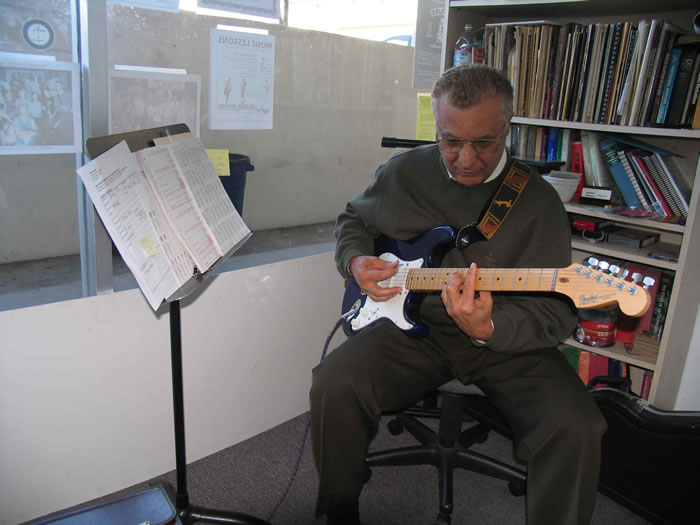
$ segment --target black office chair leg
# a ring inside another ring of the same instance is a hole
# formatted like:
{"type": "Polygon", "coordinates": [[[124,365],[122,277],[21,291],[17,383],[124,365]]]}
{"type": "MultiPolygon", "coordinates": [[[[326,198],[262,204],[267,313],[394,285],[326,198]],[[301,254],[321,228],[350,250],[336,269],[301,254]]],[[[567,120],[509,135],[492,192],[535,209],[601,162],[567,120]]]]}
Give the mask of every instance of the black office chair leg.
{"type": "Polygon", "coordinates": [[[439,506],[439,513],[436,520],[436,524],[450,524],[453,510],[453,467],[451,457],[444,455],[441,459],[441,465],[438,470],[439,480],[439,495],[440,499],[439,506]]]}

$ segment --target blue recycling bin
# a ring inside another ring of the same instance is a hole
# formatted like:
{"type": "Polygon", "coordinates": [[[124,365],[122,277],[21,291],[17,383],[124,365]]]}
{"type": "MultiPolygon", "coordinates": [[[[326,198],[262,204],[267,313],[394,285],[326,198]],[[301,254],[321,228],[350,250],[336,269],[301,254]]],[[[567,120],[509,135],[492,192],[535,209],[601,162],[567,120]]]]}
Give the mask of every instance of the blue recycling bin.
{"type": "Polygon", "coordinates": [[[254,166],[252,165],[249,157],[241,154],[229,153],[230,176],[224,176],[220,178],[225,190],[239,214],[242,216],[243,204],[247,173],[254,170],[254,166]]]}

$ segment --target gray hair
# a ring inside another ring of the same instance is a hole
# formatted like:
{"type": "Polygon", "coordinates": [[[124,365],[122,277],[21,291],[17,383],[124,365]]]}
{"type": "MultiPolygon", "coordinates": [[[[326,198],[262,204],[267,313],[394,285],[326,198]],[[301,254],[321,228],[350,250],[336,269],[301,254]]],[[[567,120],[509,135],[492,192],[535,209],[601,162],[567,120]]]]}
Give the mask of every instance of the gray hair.
{"type": "Polygon", "coordinates": [[[435,83],[431,96],[433,111],[436,115],[439,102],[445,97],[448,103],[460,109],[466,109],[492,97],[501,97],[501,115],[505,123],[509,123],[513,115],[513,88],[504,73],[494,68],[480,64],[478,65],[462,65],[446,70],[435,83]]]}

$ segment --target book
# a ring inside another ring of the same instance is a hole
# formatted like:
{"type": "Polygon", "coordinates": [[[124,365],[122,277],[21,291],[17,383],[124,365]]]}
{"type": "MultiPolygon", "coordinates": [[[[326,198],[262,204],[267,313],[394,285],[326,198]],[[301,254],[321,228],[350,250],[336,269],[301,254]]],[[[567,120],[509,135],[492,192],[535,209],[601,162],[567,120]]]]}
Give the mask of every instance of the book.
{"type": "Polygon", "coordinates": [[[665,180],[672,200],[679,212],[679,216],[685,218],[689,212],[689,206],[690,194],[682,190],[678,182],[685,179],[681,176],[674,176],[671,170],[680,170],[672,156],[668,156],[663,159],[657,152],[649,155],[653,167],[658,173],[660,178],[665,180]]]}
{"type": "Polygon", "coordinates": [[[671,126],[679,126],[682,121],[682,115],[683,111],[695,65],[698,61],[698,53],[696,48],[692,46],[687,46],[681,49],[681,55],[679,59],[678,68],[676,78],[670,98],[666,117],[664,124],[671,126]]]}
{"type": "Polygon", "coordinates": [[[698,69],[693,80],[691,78],[691,85],[689,91],[689,98],[685,121],[685,126],[694,129],[699,129],[696,127],[692,127],[696,125],[695,118],[699,104],[698,105],[698,100],[700,97],[700,69],[698,69]]]}
{"type": "Polygon", "coordinates": [[[673,216],[673,213],[668,206],[663,195],[649,173],[645,170],[639,169],[636,165],[636,160],[633,165],[629,160],[627,152],[621,152],[620,154],[623,162],[635,175],[640,183],[640,187],[643,187],[648,203],[648,209],[658,216],[664,218],[673,216]]]}
{"type": "Polygon", "coordinates": [[[631,111],[628,125],[635,126],[640,125],[642,117],[642,108],[646,91],[648,85],[650,69],[655,56],[655,52],[658,42],[660,20],[656,19],[652,19],[650,23],[647,37],[642,48],[642,57],[635,89],[633,95],[631,111]]]}
{"type": "Polygon", "coordinates": [[[557,154],[557,147],[559,136],[560,128],[550,128],[549,131],[545,161],[555,161],[559,158],[557,154]]]}
{"type": "Polygon", "coordinates": [[[668,113],[668,109],[672,91],[678,71],[678,68],[682,52],[680,48],[675,48],[671,50],[669,57],[669,62],[665,78],[663,83],[663,87],[655,122],[657,124],[664,124],[668,113]]]}
{"type": "Polygon", "coordinates": [[[591,378],[590,373],[590,368],[591,352],[586,350],[579,350],[578,374],[584,385],[588,385],[591,378]]]}
{"type": "Polygon", "coordinates": [[[613,34],[609,58],[606,71],[604,69],[605,82],[601,99],[600,111],[598,115],[597,122],[602,123],[607,123],[607,115],[614,78],[614,72],[617,65],[621,34],[623,23],[616,23],[613,27],[612,34],[613,34]]]}
{"type": "Polygon", "coordinates": [[[122,141],[77,170],[98,213],[125,262],[134,275],[150,306],[155,310],[165,301],[180,297],[186,288],[200,280],[204,274],[242,245],[251,234],[227,195],[204,147],[198,139],[188,139],[131,152],[126,141],[122,141]]]}
{"type": "Polygon", "coordinates": [[[563,345],[561,350],[565,357],[568,363],[571,365],[574,370],[578,372],[579,360],[579,349],[568,345],[563,345]]]}
{"type": "Polygon", "coordinates": [[[648,125],[652,120],[651,115],[654,110],[654,104],[658,109],[658,102],[660,99],[663,86],[660,80],[661,76],[665,74],[664,66],[668,68],[668,61],[670,52],[680,29],[673,25],[669,22],[664,20],[661,23],[659,30],[659,35],[654,60],[651,66],[648,84],[643,103],[640,124],[644,126],[648,125]]]}
{"type": "Polygon", "coordinates": [[[632,57],[630,64],[630,68],[624,83],[623,89],[618,106],[618,113],[620,124],[627,125],[632,125],[632,108],[640,73],[647,38],[650,25],[647,20],[642,19],[638,24],[632,57]]]}
{"type": "Polygon", "coordinates": [[[644,178],[653,181],[658,190],[660,191],[664,205],[664,209],[669,211],[671,217],[680,217],[680,209],[673,203],[671,195],[667,185],[665,179],[661,178],[657,169],[650,170],[651,163],[647,158],[651,153],[640,149],[634,149],[627,152],[628,157],[632,166],[637,172],[640,179],[644,178]]]}
{"type": "Polygon", "coordinates": [[[641,388],[640,393],[640,397],[645,400],[648,400],[649,398],[653,376],[652,372],[648,370],[645,370],[643,376],[641,388]]]}
{"type": "Polygon", "coordinates": [[[615,102],[615,108],[614,123],[619,124],[623,123],[625,118],[625,111],[629,106],[629,96],[628,83],[631,76],[634,76],[634,55],[637,43],[637,39],[639,32],[637,28],[630,26],[629,35],[626,52],[625,60],[619,85],[617,98],[615,102]]]}
{"type": "MultiPolygon", "coordinates": [[[[589,374],[588,385],[597,377],[604,377],[608,376],[609,358],[603,355],[595,353],[591,353],[589,361],[589,374]]],[[[605,385],[599,384],[593,388],[598,388],[605,385]]]]}
{"type": "Polygon", "coordinates": [[[584,176],[587,184],[594,186],[612,188],[614,197],[613,200],[619,200],[616,196],[620,194],[615,185],[613,178],[603,157],[599,145],[600,136],[596,133],[585,130],[581,130],[581,138],[583,153],[584,176]]]}
{"type": "Polygon", "coordinates": [[[618,143],[611,139],[605,138],[599,142],[599,148],[616,184],[622,195],[624,202],[628,208],[634,208],[645,207],[642,199],[641,190],[634,174],[628,172],[619,155],[622,149],[618,143]]]}
{"type": "Polygon", "coordinates": [[[675,275],[675,272],[668,270],[662,270],[661,272],[656,299],[653,305],[652,316],[649,329],[646,334],[661,340],[667,312],[675,275]]]}
{"type": "Polygon", "coordinates": [[[696,57],[696,58],[691,75],[690,82],[686,96],[681,116],[680,126],[688,126],[688,116],[692,114],[692,102],[693,97],[696,93],[696,88],[700,80],[700,51],[696,57]]]}

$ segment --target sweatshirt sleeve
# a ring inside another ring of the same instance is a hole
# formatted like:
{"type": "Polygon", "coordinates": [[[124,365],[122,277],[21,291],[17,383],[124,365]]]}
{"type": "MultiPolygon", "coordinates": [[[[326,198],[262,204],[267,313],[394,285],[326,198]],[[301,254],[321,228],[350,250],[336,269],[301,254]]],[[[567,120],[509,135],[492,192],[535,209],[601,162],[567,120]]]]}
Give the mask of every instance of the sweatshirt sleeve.
{"type": "Polygon", "coordinates": [[[356,256],[365,255],[374,255],[374,240],[378,237],[380,232],[372,226],[376,221],[377,211],[381,205],[381,173],[382,167],[380,167],[370,185],[356,196],[347,204],[345,209],[338,217],[336,221],[335,232],[336,243],[335,258],[338,271],[344,277],[350,277],[348,267],[351,259],[356,256]]]}

